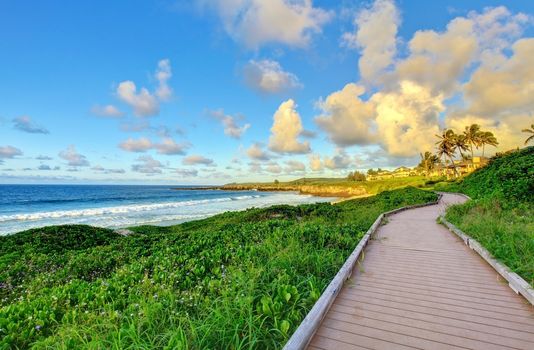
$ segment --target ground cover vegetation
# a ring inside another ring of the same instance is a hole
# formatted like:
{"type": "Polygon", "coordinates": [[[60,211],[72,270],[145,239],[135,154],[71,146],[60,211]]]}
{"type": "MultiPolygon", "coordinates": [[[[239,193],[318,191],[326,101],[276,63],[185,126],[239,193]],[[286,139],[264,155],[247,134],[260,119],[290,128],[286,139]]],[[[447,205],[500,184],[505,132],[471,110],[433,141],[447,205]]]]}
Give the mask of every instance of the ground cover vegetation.
{"type": "Polygon", "coordinates": [[[487,166],[478,170],[466,177],[455,182],[437,185],[436,189],[441,190],[465,193],[473,199],[464,204],[451,207],[447,210],[446,218],[472,237],[476,239],[498,259],[503,262],[532,285],[534,285],[534,146],[500,154],[492,158],[487,166]]]}
{"type": "Polygon", "coordinates": [[[436,200],[434,193],[410,187],[333,205],[327,203],[292,206],[283,205],[222,214],[206,219],[169,227],[142,226],[131,228],[135,233],[128,236],[117,235],[113,230],[79,225],[57,226],[31,230],[0,238],[0,349],[50,348],[69,349],[121,349],[134,348],[157,349],[250,349],[281,348],[312,306],[366,231],[381,212],[408,205],[436,200]]]}

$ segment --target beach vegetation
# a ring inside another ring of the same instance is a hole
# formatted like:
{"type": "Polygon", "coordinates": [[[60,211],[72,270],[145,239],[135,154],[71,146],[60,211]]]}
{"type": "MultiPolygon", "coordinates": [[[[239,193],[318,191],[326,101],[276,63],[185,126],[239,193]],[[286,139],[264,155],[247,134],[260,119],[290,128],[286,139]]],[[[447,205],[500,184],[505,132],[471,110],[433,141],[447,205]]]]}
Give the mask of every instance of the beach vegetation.
{"type": "Polygon", "coordinates": [[[299,324],[348,256],[380,213],[404,206],[436,200],[436,194],[410,187],[397,190],[383,192],[376,196],[347,201],[334,205],[323,203],[294,206],[279,205],[263,209],[254,208],[239,212],[228,212],[205,219],[168,227],[142,226],[129,228],[135,233],[123,237],[112,230],[81,225],[55,226],[29,230],[0,238],[0,349],[49,348],[74,349],[125,349],[129,348],[162,349],[260,349],[281,348],[299,324]]]}

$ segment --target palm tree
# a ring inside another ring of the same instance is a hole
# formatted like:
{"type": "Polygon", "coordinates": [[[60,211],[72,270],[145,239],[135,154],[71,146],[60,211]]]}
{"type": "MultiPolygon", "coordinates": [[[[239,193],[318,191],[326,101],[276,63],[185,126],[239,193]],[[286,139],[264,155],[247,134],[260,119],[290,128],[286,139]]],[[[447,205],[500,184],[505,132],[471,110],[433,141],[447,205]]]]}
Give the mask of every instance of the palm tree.
{"type": "Polygon", "coordinates": [[[425,175],[428,176],[430,171],[434,169],[436,164],[439,162],[439,158],[435,155],[428,151],[427,150],[424,154],[420,152],[421,160],[421,161],[418,166],[422,168],[425,171],[425,175]]]}
{"type": "Polygon", "coordinates": [[[485,146],[486,145],[490,145],[495,147],[499,144],[496,138],[493,134],[492,132],[486,131],[485,132],[481,132],[479,136],[479,142],[482,147],[482,155],[484,158],[485,146]]]}
{"type": "Polygon", "coordinates": [[[531,135],[526,139],[524,144],[527,145],[529,141],[533,140],[534,138],[534,124],[531,124],[531,128],[529,129],[527,128],[522,130],[522,132],[530,133],[531,135]]]}
{"type": "Polygon", "coordinates": [[[439,157],[448,157],[452,163],[455,175],[458,176],[458,172],[455,164],[453,160],[454,155],[457,147],[457,136],[452,129],[445,129],[441,135],[435,135],[440,140],[435,144],[437,145],[438,153],[437,153],[439,157]]]}
{"type": "Polygon", "coordinates": [[[474,155],[473,146],[478,147],[480,144],[480,135],[481,137],[480,125],[477,124],[473,124],[469,126],[466,126],[464,131],[463,133],[464,139],[466,144],[469,145],[471,156],[471,162],[473,165],[473,159],[474,155]]]}

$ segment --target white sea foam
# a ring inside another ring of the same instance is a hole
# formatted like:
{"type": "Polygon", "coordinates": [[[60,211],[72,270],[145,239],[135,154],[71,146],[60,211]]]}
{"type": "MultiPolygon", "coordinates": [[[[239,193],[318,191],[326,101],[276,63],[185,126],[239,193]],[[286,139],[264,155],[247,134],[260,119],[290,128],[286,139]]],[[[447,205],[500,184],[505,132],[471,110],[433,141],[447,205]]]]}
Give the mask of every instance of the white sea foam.
{"type": "Polygon", "coordinates": [[[67,210],[53,211],[4,215],[0,216],[0,222],[13,221],[24,221],[61,218],[90,217],[104,215],[123,214],[135,212],[141,212],[176,208],[214,203],[228,202],[235,200],[246,200],[261,197],[255,196],[245,195],[247,196],[228,197],[211,199],[195,200],[172,202],[168,202],[152,204],[138,204],[96,208],[90,208],[75,210],[67,210]]]}

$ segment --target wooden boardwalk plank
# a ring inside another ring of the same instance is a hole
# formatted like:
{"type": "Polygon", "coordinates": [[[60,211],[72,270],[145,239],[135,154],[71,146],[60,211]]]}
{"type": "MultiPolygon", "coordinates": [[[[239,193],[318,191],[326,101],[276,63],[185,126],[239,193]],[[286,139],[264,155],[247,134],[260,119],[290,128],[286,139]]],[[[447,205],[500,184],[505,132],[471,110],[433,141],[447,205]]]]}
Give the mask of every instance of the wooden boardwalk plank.
{"type": "Polygon", "coordinates": [[[366,249],[363,262],[356,267],[352,275],[336,298],[317,332],[310,343],[310,349],[336,350],[351,349],[534,349],[534,309],[526,300],[512,291],[502,277],[479,256],[445,228],[436,223],[436,219],[448,204],[465,201],[463,197],[446,193],[438,205],[407,210],[388,217],[387,224],[380,227],[366,249]]]}

